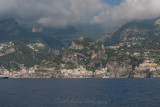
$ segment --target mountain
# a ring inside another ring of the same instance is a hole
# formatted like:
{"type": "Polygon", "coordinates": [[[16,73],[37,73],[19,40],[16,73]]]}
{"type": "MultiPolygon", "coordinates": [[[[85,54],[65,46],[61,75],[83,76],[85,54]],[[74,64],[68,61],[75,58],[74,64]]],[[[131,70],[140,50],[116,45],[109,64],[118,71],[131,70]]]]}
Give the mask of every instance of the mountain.
{"type": "Polygon", "coordinates": [[[47,60],[52,57],[54,56],[54,50],[58,50],[69,45],[71,42],[71,40],[79,38],[81,34],[74,27],[70,26],[69,26],[65,28],[57,28],[45,27],[37,24],[31,25],[19,23],[15,20],[11,19],[0,20],[0,66],[4,66],[5,68],[10,69],[16,70],[22,68],[22,65],[26,67],[30,67],[34,65],[39,64],[43,60],[47,60]]]}
{"type": "Polygon", "coordinates": [[[56,56],[49,60],[44,61],[39,65],[40,71],[42,71],[49,72],[51,68],[54,71],[59,73],[57,77],[72,78],[86,77],[88,78],[93,77],[97,77],[101,78],[105,76],[109,78],[121,78],[121,77],[125,78],[130,77],[145,78],[152,77],[156,77],[160,76],[159,73],[159,68],[158,58],[156,59],[153,57],[159,57],[158,54],[156,55],[152,53],[146,53],[150,50],[138,50],[135,48],[139,48],[138,45],[129,46],[129,47],[125,44],[121,44],[117,46],[115,46],[105,47],[102,42],[96,42],[88,38],[81,38],[78,40],[73,40],[71,45],[68,47],[59,51],[56,56]]]}
{"type": "MultiPolygon", "coordinates": [[[[106,65],[107,56],[105,52],[105,48],[103,44],[100,42],[96,43],[96,42],[89,38],[81,38],[78,40],[73,40],[71,45],[67,48],[60,50],[59,54],[53,58],[52,62],[54,67],[56,65],[57,68],[61,68],[61,65],[65,65],[63,67],[66,69],[72,69],[77,68],[81,66],[85,67],[87,70],[94,71],[94,70],[99,68],[99,70],[102,66],[104,69],[106,65]]],[[[50,66],[46,64],[50,64],[50,63],[46,62],[48,63],[44,64],[41,65],[44,66],[50,66]]]]}
{"type": "Polygon", "coordinates": [[[53,57],[53,53],[49,47],[48,45],[43,42],[39,40],[34,41],[26,43],[22,41],[18,40],[14,40],[10,42],[0,43],[0,65],[11,71],[15,71],[19,70],[23,67],[32,67],[34,65],[40,64],[42,60],[46,60],[52,57],[53,57]]]}
{"type": "MultiPolygon", "coordinates": [[[[158,17],[157,19],[143,20],[136,20],[129,22],[126,24],[116,28],[112,29],[104,34],[106,36],[104,36],[97,41],[99,41],[103,42],[106,47],[106,51],[109,59],[111,60],[111,64],[107,66],[113,70],[110,70],[116,72],[120,63],[125,63],[126,61],[122,59],[127,58],[129,62],[127,63],[132,66],[132,70],[127,70],[130,71],[129,77],[152,77],[156,77],[159,75],[160,55],[159,57],[160,49],[160,20],[158,17]],[[118,62],[121,60],[123,62],[118,62]]],[[[119,75],[119,73],[116,74],[119,75]]],[[[119,69],[118,72],[120,71],[119,69]]]]}
{"type": "Polygon", "coordinates": [[[12,19],[5,19],[0,21],[0,34],[1,42],[6,41],[11,41],[16,39],[20,40],[20,39],[25,41],[29,41],[30,40],[39,38],[39,39],[43,40],[43,41],[54,49],[59,49],[66,46],[67,45],[71,42],[71,40],[75,39],[80,37],[80,32],[73,27],[71,26],[69,26],[65,28],[59,28],[45,27],[41,25],[33,24],[33,25],[18,23],[16,20],[12,19]]]}
{"type": "Polygon", "coordinates": [[[151,39],[153,39],[157,38],[157,37],[160,33],[159,28],[160,30],[159,22],[158,24],[159,19],[150,19],[146,20],[136,20],[129,22],[126,24],[116,28],[112,29],[104,34],[104,36],[103,36],[98,40],[104,42],[105,45],[107,46],[116,45],[122,42],[125,42],[132,38],[145,38],[144,44],[145,43],[151,39]]]}
{"type": "Polygon", "coordinates": [[[82,25],[78,24],[80,25],[73,26],[80,31],[81,32],[82,32],[84,37],[88,37],[94,40],[96,40],[100,38],[103,33],[107,30],[108,30],[108,28],[102,25],[98,24],[80,24],[82,25]]]}
{"type": "Polygon", "coordinates": [[[84,77],[90,78],[94,77],[123,78],[131,77],[136,78],[143,78],[160,77],[160,19],[152,19],[148,20],[136,20],[129,22],[126,24],[112,29],[104,34],[104,36],[97,41],[91,40],[93,39],[83,37],[79,38],[79,37],[84,34],[71,25],[65,28],[56,28],[44,27],[40,25],[28,25],[19,23],[14,20],[7,20],[1,21],[0,26],[0,37],[2,37],[0,44],[0,73],[3,74],[8,75],[12,77],[16,75],[21,76],[28,77],[32,76],[37,77],[42,77],[69,78],[79,78],[84,77]],[[18,75],[16,71],[20,71],[18,75]]]}
{"type": "Polygon", "coordinates": [[[147,54],[145,53],[149,53],[149,55],[148,55],[151,60],[151,58],[155,59],[155,62],[159,63],[159,56],[158,54],[160,49],[159,44],[160,46],[160,19],[152,19],[148,20],[135,20],[128,23],[122,26],[115,29],[113,29],[108,32],[101,38],[98,40],[104,43],[104,45],[110,48],[117,50],[117,53],[121,54],[132,53],[138,53],[143,57],[147,54]]]}

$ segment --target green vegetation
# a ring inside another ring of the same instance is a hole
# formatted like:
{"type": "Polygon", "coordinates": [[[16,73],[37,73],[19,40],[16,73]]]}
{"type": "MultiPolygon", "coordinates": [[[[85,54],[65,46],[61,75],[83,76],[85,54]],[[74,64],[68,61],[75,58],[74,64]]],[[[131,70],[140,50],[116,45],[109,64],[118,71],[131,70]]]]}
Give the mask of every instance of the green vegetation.
{"type": "Polygon", "coordinates": [[[88,66],[86,66],[86,68],[89,72],[90,71],[94,72],[96,70],[92,67],[88,66]]]}
{"type": "Polygon", "coordinates": [[[65,68],[68,69],[72,69],[76,68],[74,64],[71,62],[67,62],[65,68]]]}
{"type": "Polygon", "coordinates": [[[37,52],[28,47],[26,43],[22,41],[16,40],[14,42],[13,40],[15,50],[17,50],[13,53],[7,54],[3,56],[0,57],[0,64],[4,66],[5,68],[9,69],[13,68],[12,69],[16,70],[20,69],[20,64],[24,64],[24,66],[29,67],[31,67],[37,64],[40,64],[42,60],[47,60],[52,57],[52,55],[49,51],[48,53],[49,47],[46,46],[46,48],[42,49],[41,50],[37,52]]]}

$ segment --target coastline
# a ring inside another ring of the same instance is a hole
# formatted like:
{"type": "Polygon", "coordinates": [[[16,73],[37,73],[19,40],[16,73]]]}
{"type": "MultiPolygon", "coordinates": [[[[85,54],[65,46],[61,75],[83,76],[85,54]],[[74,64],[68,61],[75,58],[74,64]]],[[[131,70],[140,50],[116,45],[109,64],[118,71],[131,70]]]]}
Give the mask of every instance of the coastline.
{"type": "Polygon", "coordinates": [[[29,77],[15,77],[17,78],[11,77],[6,78],[9,79],[160,79],[160,77],[148,78],[127,78],[123,77],[119,78],[59,78],[47,77],[43,78],[45,77],[41,78],[43,77],[35,77],[37,78],[29,77]]]}

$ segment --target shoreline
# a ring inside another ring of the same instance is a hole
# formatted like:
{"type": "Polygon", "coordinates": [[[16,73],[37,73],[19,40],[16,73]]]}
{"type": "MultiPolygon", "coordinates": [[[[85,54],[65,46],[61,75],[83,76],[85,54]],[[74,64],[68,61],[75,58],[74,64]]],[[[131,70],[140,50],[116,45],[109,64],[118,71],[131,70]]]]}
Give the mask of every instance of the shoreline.
{"type": "Polygon", "coordinates": [[[39,77],[35,78],[9,78],[11,77],[7,78],[8,79],[160,79],[160,77],[152,78],[37,78],[39,77]]]}

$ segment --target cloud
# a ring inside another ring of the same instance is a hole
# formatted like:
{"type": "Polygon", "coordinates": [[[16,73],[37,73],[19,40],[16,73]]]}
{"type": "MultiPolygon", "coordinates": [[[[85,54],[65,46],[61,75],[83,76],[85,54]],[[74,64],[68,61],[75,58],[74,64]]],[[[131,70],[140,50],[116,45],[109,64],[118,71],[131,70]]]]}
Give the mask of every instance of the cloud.
{"type": "Polygon", "coordinates": [[[90,21],[90,19],[92,19],[94,15],[100,13],[100,10],[101,12],[103,8],[107,8],[105,7],[109,5],[103,3],[99,0],[0,0],[0,17],[1,19],[6,18],[15,18],[21,21],[28,22],[37,22],[41,24],[55,26],[64,26],[69,24],[80,23],[85,23],[90,21]]]}
{"type": "Polygon", "coordinates": [[[18,20],[23,22],[38,23],[48,26],[63,26],[75,24],[80,23],[103,23],[111,24],[115,25],[120,23],[123,22],[135,19],[153,18],[156,17],[160,16],[160,0],[123,0],[120,5],[112,6],[110,6],[106,3],[104,3],[104,0],[0,0],[0,19],[9,18],[14,18],[18,20]]]}
{"type": "Polygon", "coordinates": [[[90,21],[93,23],[102,23],[106,22],[112,24],[117,24],[119,23],[128,21],[136,19],[146,19],[155,18],[159,16],[160,16],[160,0],[127,0],[123,1],[120,5],[116,6],[115,6],[109,9],[107,7],[105,10],[101,11],[102,12],[98,15],[93,17],[94,18],[90,21]]]}

